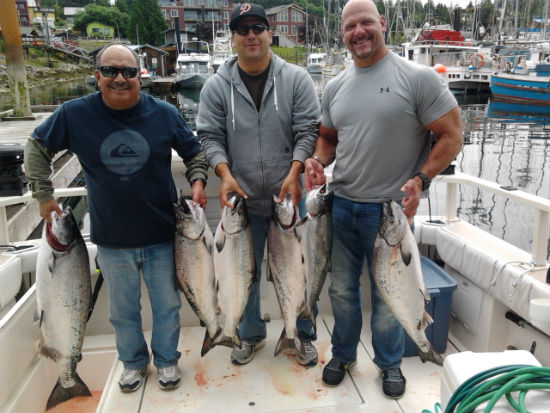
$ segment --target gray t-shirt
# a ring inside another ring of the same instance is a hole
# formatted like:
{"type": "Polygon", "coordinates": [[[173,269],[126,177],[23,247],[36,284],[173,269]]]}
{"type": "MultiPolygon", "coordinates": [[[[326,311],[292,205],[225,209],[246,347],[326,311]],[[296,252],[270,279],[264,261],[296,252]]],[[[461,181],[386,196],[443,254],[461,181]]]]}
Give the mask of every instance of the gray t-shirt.
{"type": "Polygon", "coordinates": [[[404,195],[399,189],[414,173],[418,172],[426,159],[430,148],[430,131],[424,127],[448,112],[457,105],[456,99],[432,68],[411,63],[389,51],[384,58],[369,68],[350,67],[326,84],[322,98],[322,125],[338,131],[338,143],[331,187],[336,195],[356,202],[379,202],[389,199],[401,200],[404,195]]]}

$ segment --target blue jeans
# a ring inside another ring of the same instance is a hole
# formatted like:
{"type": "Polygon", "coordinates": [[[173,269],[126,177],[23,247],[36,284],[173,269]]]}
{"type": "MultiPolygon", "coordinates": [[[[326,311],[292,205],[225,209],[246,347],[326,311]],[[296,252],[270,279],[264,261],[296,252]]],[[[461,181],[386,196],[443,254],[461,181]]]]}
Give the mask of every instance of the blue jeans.
{"type": "MultiPolygon", "coordinates": [[[[265,216],[249,214],[253,240],[254,250],[254,256],[256,268],[256,278],[251,287],[247,304],[244,311],[243,316],[238,325],[239,335],[240,339],[252,342],[258,342],[266,338],[266,328],[264,320],[261,318],[260,301],[260,290],[261,268],[267,236],[271,220],[271,216],[265,216]]],[[[314,341],[316,337],[311,321],[302,319],[298,316],[297,323],[297,328],[300,339],[307,341],[314,341]]],[[[317,307],[315,306],[315,316],[317,313],[317,307]]]]}
{"type": "Polygon", "coordinates": [[[367,261],[371,291],[372,313],[371,320],[372,340],[375,356],[374,361],[381,370],[400,366],[404,347],[404,331],[382,299],[374,282],[371,263],[374,244],[380,222],[381,204],[373,203],[358,203],[334,196],[332,215],[333,229],[332,264],[331,282],[329,293],[335,322],[332,337],[332,351],[333,357],[346,362],[352,362],[356,360],[362,324],[360,281],[365,257],[367,261]]]}
{"type": "Polygon", "coordinates": [[[175,289],[174,272],[174,242],[170,242],[138,248],[116,249],[98,246],[98,257],[100,268],[105,280],[109,295],[110,308],[109,319],[115,330],[116,343],[119,357],[125,368],[138,369],[145,367],[149,361],[149,354],[142,330],[141,307],[140,301],[141,293],[141,274],[146,284],[152,308],[153,322],[151,345],[155,367],[166,367],[176,364],[181,354],[177,350],[180,330],[179,311],[181,306],[180,295],[175,289]]]}

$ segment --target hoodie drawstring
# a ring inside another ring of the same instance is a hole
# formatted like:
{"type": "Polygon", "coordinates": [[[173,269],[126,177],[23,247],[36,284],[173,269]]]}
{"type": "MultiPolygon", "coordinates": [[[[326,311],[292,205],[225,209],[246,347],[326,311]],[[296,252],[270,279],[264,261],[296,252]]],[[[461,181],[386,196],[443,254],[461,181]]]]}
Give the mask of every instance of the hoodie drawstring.
{"type": "Polygon", "coordinates": [[[273,76],[273,85],[274,91],[273,89],[274,95],[274,105],[277,113],[279,113],[278,108],[277,92],[276,85],[276,78],[277,77],[273,76]]]}
{"type": "Polygon", "coordinates": [[[232,119],[233,131],[235,131],[235,121],[234,102],[234,91],[233,84],[231,81],[231,103],[232,119]]]}

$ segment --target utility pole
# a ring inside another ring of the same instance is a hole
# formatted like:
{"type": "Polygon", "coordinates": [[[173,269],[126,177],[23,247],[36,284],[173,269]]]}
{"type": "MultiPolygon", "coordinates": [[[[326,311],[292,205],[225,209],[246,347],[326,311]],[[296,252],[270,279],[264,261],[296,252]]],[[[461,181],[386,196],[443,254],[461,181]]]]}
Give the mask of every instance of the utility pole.
{"type": "Polygon", "coordinates": [[[8,79],[12,100],[14,117],[27,117],[32,116],[30,105],[30,100],[21,39],[16,8],[15,0],[2,0],[0,3],[0,24],[3,36],[8,79]]]}

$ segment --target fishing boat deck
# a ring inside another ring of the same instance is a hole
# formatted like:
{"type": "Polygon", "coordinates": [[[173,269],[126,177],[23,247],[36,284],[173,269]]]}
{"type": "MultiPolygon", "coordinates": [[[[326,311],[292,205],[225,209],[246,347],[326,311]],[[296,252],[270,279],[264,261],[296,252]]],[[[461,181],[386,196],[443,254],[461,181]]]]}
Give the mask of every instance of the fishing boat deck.
{"type": "MultiPolygon", "coordinates": [[[[382,393],[380,375],[372,360],[373,356],[369,326],[370,314],[366,313],[359,346],[357,363],[338,387],[331,387],[322,383],[322,369],[331,357],[330,333],[333,325],[333,316],[318,317],[318,338],[315,344],[319,353],[319,363],[314,367],[308,368],[298,365],[293,354],[281,354],[275,358],[273,352],[283,327],[283,321],[279,319],[268,322],[266,346],[257,352],[252,362],[244,366],[236,366],[229,362],[231,349],[217,346],[201,359],[200,350],[204,335],[204,327],[182,327],[179,350],[182,354],[179,364],[182,371],[182,385],[174,391],[163,391],[158,388],[156,369],[150,365],[146,385],[134,393],[120,393],[117,382],[123,367],[116,359],[113,335],[93,336],[85,338],[83,364],[93,355],[110,358],[111,370],[99,402],[101,389],[92,389],[95,378],[85,376],[91,370],[79,365],[83,381],[89,383],[94,397],[75,399],[58,406],[49,412],[95,411],[100,412],[226,412],[355,412],[362,411],[392,413],[419,412],[425,408],[433,410],[434,404],[440,400],[440,378],[444,368],[431,363],[422,363],[418,357],[407,357],[403,359],[402,370],[407,379],[407,390],[404,397],[398,401],[385,398],[382,393]]],[[[46,361],[52,365],[51,387],[56,379],[54,362],[46,361]]],[[[447,354],[457,352],[453,345],[448,345],[447,354]]],[[[145,334],[150,339],[150,331],[145,334]]]]}

